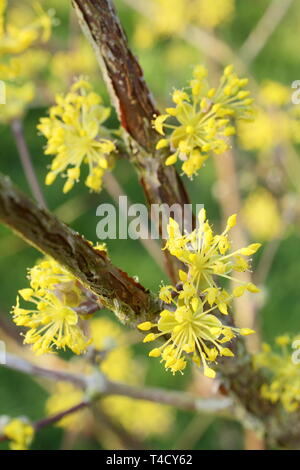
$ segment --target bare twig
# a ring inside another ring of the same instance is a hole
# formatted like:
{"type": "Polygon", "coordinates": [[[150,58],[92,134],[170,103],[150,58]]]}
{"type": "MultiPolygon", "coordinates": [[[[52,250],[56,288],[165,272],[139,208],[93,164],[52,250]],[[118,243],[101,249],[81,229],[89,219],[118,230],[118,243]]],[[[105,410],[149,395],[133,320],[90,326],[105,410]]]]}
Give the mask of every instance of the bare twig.
{"type": "MultiPolygon", "coordinates": [[[[190,24],[182,31],[178,31],[179,36],[192,46],[205,51],[205,54],[212,59],[217,62],[224,65],[228,65],[228,63],[233,63],[236,67],[239,73],[245,73],[246,69],[245,64],[237,56],[230,46],[220,39],[216,37],[213,33],[194,25],[190,24]]],[[[151,1],[144,2],[143,0],[123,0],[126,4],[146,18],[150,21],[154,17],[153,12],[153,2],[151,1]]]]}
{"type": "Polygon", "coordinates": [[[44,428],[45,427],[50,426],[58,422],[64,418],[69,415],[77,412],[89,406],[90,406],[90,401],[86,400],[85,400],[72,407],[61,412],[38,421],[33,424],[34,429],[37,431],[44,428]]]}
{"type": "Polygon", "coordinates": [[[57,381],[65,381],[70,382],[77,386],[81,388],[85,388],[86,384],[86,379],[84,375],[79,375],[65,371],[59,370],[53,370],[45,368],[40,367],[24,359],[9,353],[6,353],[6,362],[5,367],[15,370],[20,371],[26,374],[45,378],[50,380],[57,381]]]}
{"type": "Polygon", "coordinates": [[[133,326],[146,319],[154,319],[161,309],[160,303],[140,284],[128,275],[112,265],[105,252],[96,250],[81,236],[59,221],[56,217],[46,210],[38,206],[20,191],[14,187],[8,178],[0,175],[0,221],[9,227],[30,244],[43,253],[49,255],[65,267],[88,289],[93,292],[105,307],[114,312],[121,322],[129,324],[133,326]]]}
{"type": "MultiPolygon", "coordinates": [[[[235,213],[239,214],[241,209],[241,202],[237,176],[235,157],[233,147],[223,154],[221,159],[219,156],[214,158],[218,183],[218,198],[222,211],[224,222],[231,215],[235,213]]],[[[255,319],[256,317],[256,306],[251,298],[251,294],[247,293],[243,296],[235,299],[235,320],[238,326],[245,327],[245,326],[256,329],[255,319]]],[[[231,236],[235,249],[243,246],[247,246],[249,242],[240,220],[233,230],[231,236]]],[[[259,335],[254,335],[247,338],[246,344],[251,352],[257,351],[259,344],[259,335]]],[[[243,281],[248,282],[252,281],[250,272],[247,272],[235,274],[243,281]]]]}
{"type": "MultiPolygon", "coordinates": [[[[167,155],[165,150],[156,150],[156,146],[159,136],[153,128],[152,123],[154,117],[158,112],[155,107],[149,90],[143,78],[143,74],[137,60],[129,48],[125,34],[122,28],[111,0],[72,0],[84,33],[94,48],[101,70],[122,125],[127,134],[131,160],[137,170],[146,197],[149,204],[159,204],[165,213],[165,219],[169,217],[169,209],[175,204],[183,207],[189,204],[189,199],[184,187],[173,166],[166,167],[164,162],[167,155]]],[[[177,259],[171,256],[166,249],[164,253],[169,276],[175,284],[178,279],[178,270],[182,265],[177,259]]],[[[163,227],[160,223],[160,234],[163,227]]]]}
{"type": "Polygon", "coordinates": [[[33,166],[31,156],[25,140],[23,126],[21,119],[14,119],[11,124],[11,128],[13,133],[20,158],[24,171],[28,183],[31,190],[32,194],[36,200],[42,207],[46,208],[46,203],[40,186],[33,166]]]}
{"type": "Polygon", "coordinates": [[[282,215],[281,228],[279,233],[276,238],[275,238],[268,243],[265,248],[255,272],[254,279],[257,284],[262,285],[266,282],[267,278],[272,266],[274,259],[279,248],[284,238],[285,233],[287,228],[291,225],[298,215],[298,209],[292,207],[288,207],[283,211],[282,215]]]}
{"type": "Polygon", "coordinates": [[[115,435],[122,446],[127,450],[146,450],[145,444],[136,436],[132,434],[127,431],[120,425],[109,416],[103,409],[100,402],[92,405],[91,409],[96,419],[96,429],[99,429],[101,435],[103,427],[111,431],[115,435]]]}
{"type": "Polygon", "coordinates": [[[248,64],[253,61],[263,48],[287,12],[294,0],[273,0],[268,7],[266,11],[259,21],[256,26],[251,32],[239,51],[239,55],[243,60],[244,62],[248,64]]]}
{"type": "Polygon", "coordinates": [[[230,407],[232,403],[231,399],[225,398],[199,398],[188,393],[184,392],[176,392],[155,388],[140,388],[108,380],[102,373],[98,372],[91,376],[74,374],[69,372],[53,370],[39,367],[25,360],[11,354],[7,353],[6,362],[6,367],[31,375],[42,377],[56,381],[67,381],[86,390],[93,400],[100,398],[107,395],[117,395],[164,404],[187,410],[191,410],[203,413],[220,413],[230,407]]]}
{"type": "MultiPolygon", "coordinates": [[[[48,426],[50,426],[58,422],[62,419],[85,408],[90,405],[90,401],[82,401],[76,405],[61,412],[38,421],[32,423],[32,426],[36,432],[48,426]]],[[[0,435],[0,442],[4,442],[4,441],[8,440],[7,436],[3,435],[0,435]]]]}

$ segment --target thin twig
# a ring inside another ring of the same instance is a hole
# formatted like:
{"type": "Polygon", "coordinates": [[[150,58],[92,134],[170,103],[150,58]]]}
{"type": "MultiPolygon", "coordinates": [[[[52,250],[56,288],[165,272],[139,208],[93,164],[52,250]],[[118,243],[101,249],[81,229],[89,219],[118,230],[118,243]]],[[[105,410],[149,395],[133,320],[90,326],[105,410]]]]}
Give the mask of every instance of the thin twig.
{"type": "MultiPolygon", "coordinates": [[[[48,426],[50,426],[58,422],[62,419],[69,415],[77,412],[90,405],[90,401],[82,401],[76,405],[63,411],[51,416],[32,423],[32,426],[36,432],[48,426]]],[[[0,442],[4,442],[5,441],[9,438],[5,435],[0,435],[0,442]]]]}
{"type": "Polygon", "coordinates": [[[108,380],[102,373],[98,372],[91,376],[76,374],[64,371],[53,370],[40,367],[14,355],[7,353],[5,366],[12,369],[31,375],[42,377],[56,381],[67,381],[86,390],[95,399],[108,395],[117,395],[154,402],[189,410],[205,413],[220,413],[229,408],[233,404],[230,398],[200,398],[185,392],[180,392],[168,391],[157,388],[141,388],[120,383],[108,380]]]}
{"type": "Polygon", "coordinates": [[[33,166],[31,157],[24,135],[23,125],[21,119],[14,119],[11,124],[11,128],[13,133],[20,158],[27,181],[31,190],[32,194],[36,200],[42,207],[47,208],[46,203],[40,186],[33,166]]]}
{"type": "Polygon", "coordinates": [[[40,367],[22,358],[12,354],[6,352],[6,362],[4,367],[22,372],[26,374],[45,378],[50,380],[57,381],[66,381],[71,383],[76,386],[84,389],[86,386],[86,377],[83,375],[76,374],[65,371],[59,370],[54,370],[40,367]]]}
{"type": "Polygon", "coordinates": [[[58,422],[64,418],[69,415],[77,412],[89,406],[90,406],[90,401],[86,400],[84,400],[76,405],[59,413],[40,420],[33,424],[34,429],[37,431],[44,428],[45,427],[50,426],[58,422]]]}
{"type": "Polygon", "coordinates": [[[50,256],[67,269],[88,289],[96,295],[104,306],[116,314],[120,321],[134,326],[138,323],[147,320],[154,320],[161,310],[161,302],[144,288],[141,284],[113,265],[105,252],[94,249],[82,236],[59,221],[54,215],[37,205],[13,185],[8,178],[0,174],[0,221],[11,229],[33,246],[43,253],[50,256]]]}
{"type": "Polygon", "coordinates": [[[113,433],[124,447],[127,450],[145,450],[145,444],[136,436],[132,434],[127,431],[120,425],[111,418],[102,408],[100,403],[96,403],[90,408],[96,419],[96,425],[101,432],[103,425],[113,433]]]}
{"type": "Polygon", "coordinates": [[[255,282],[259,285],[263,285],[266,281],[269,273],[271,269],[274,259],[279,248],[284,238],[285,233],[287,228],[291,225],[297,216],[297,211],[294,210],[294,208],[287,208],[282,214],[282,222],[280,232],[277,237],[270,241],[266,246],[264,250],[258,265],[255,272],[254,278],[255,282]]]}
{"type": "MultiPolygon", "coordinates": [[[[223,154],[221,159],[218,155],[214,159],[218,183],[218,200],[221,207],[224,221],[231,215],[235,213],[239,215],[241,210],[241,201],[239,189],[234,149],[232,148],[223,154]]],[[[256,328],[255,320],[256,316],[256,306],[249,293],[246,293],[242,296],[234,299],[235,311],[235,320],[238,326],[245,327],[256,328]]],[[[231,237],[236,250],[239,247],[247,246],[249,242],[240,219],[239,222],[233,230],[231,237]]],[[[257,351],[259,346],[259,335],[257,334],[246,338],[246,343],[252,353],[257,351]]],[[[252,282],[251,273],[247,271],[242,273],[237,273],[237,277],[244,282],[252,282]]]]}
{"type": "MultiPolygon", "coordinates": [[[[178,31],[179,36],[192,46],[202,50],[213,60],[224,65],[228,65],[228,63],[233,63],[240,73],[245,73],[246,69],[245,65],[236,55],[229,45],[220,39],[214,36],[214,34],[199,27],[191,24],[190,24],[182,31],[178,31]]],[[[143,0],[123,0],[126,4],[146,18],[149,22],[154,17],[153,13],[153,2],[151,1],[144,2],[143,0]]]]}
{"type": "MultiPolygon", "coordinates": [[[[127,38],[118,18],[112,0],[72,0],[75,9],[82,29],[95,51],[107,87],[128,141],[130,159],[137,171],[146,198],[149,205],[158,204],[164,215],[159,222],[159,232],[163,233],[163,221],[168,220],[170,215],[170,208],[180,206],[188,222],[190,218],[190,201],[184,186],[174,167],[165,165],[165,160],[168,155],[167,149],[155,149],[159,136],[153,127],[153,117],[159,114],[154,104],[151,93],[146,84],[143,76],[143,72],[136,58],[128,46],[127,38]]],[[[182,267],[182,263],[165,249],[164,253],[166,266],[170,278],[175,285],[178,280],[178,270],[182,267]]]]}
{"type": "Polygon", "coordinates": [[[251,32],[240,49],[238,54],[248,66],[257,56],[263,48],[272,34],[280,23],[290,7],[294,0],[273,0],[268,7],[264,14],[260,19],[255,28],[253,28],[251,32]]]}

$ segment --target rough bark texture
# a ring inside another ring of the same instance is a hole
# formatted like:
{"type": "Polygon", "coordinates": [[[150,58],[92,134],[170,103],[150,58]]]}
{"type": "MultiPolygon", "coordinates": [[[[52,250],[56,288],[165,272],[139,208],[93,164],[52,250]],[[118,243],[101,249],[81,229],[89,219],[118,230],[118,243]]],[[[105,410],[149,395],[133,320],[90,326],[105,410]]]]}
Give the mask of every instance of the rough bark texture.
{"type": "MultiPolygon", "coordinates": [[[[166,155],[163,151],[156,151],[157,134],[153,131],[151,123],[154,114],[158,114],[153,104],[152,97],[144,80],[140,66],[128,46],[126,36],[122,28],[111,0],[72,0],[83,30],[93,46],[103,74],[123,127],[129,135],[128,143],[130,148],[132,161],[137,170],[149,204],[178,204],[182,206],[189,203],[189,199],[182,183],[173,167],[165,167],[164,162],[166,155]]],[[[236,397],[236,401],[241,404],[241,413],[244,413],[244,423],[249,426],[261,428],[262,423],[268,440],[272,445],[295,445],[300,436],[300,432],[297,413],[290,417],[282,413],[280,406],[272,405],[260,397],[260,389],[265,380],[262,374],[253,369],[251,357],[246,351],[244,341],[238,339],[232,346],[236,353],[235,358],[223,358],[220,362],[218,368],[224,379],[224,392],[232,394],[236,397]]],[[[171,279],[176,280],[177,270],[180,265],[168,257],[168,268],[171,279]]]]}
{"type": "MultiPolygon", "coordinates": [[[[111,264],[105,253],[96,250],[81,236],[62,223],[46,210],[38,206],[12,185],[9,179],[0,175],[0,220],[28,242],[42,252],[51,256],[70,271],[81,283],[98,297],[103,305],[113,311],[121,321],[134,326],[141,321],[154,319],[161,309],[160,301],[132,278],[111,264]]],[[[121,29],[110,0],[73,0],[85,29],[89,34],[105,72],[117,106],[122,124],[130,135],[134,161],[143,180],[146,194],[150,203],[158,202],[168,204],[189,202],[185,191],[174,169],[163,167],[163,156],[154,152],[153,147],[156,138],[151,127],[151,120],[154,109],[148,90],[142,78],[142,73],[135,59],[128,49],[125,36],[121,29]]],[[[273,444],[299,448],[300,430],[299,413],[285,414],[279,406],[272,405],[261,398],[260,389],[265,377],[253,369],[251,358],[245,349],[244,342],[239,339],[232,346],[236,354],[235,358],[224,358],[219,362],[218,368],[224,380],[224,393],[234,396],[236,403],[241,405],[240,412],[246,425],[259,427],[263,425],[269,442],[273,444]]],[[[129,391],[125,388],[124,393],[129,391]]]]}
{"type": "MultiPolygon", "coordinates": [[[[93,46],[113,103],[116,109],[121,123],[128,136],[128,144],[132,161],[137,171],[149,205],[154,204],[166,204],[170,207],[174,204],[178,204],[182,207],[190,203],[189,199],[184,187],[173,166],[167,168],[164,163],[167,154],[162,150],[155,150],[156,144],[159,137],[152,127],[153,117],[159,113],[155,108],[150,92],[144,80],[142,71],[136,58],[129,49],[126,36],[121,26],[114,7],[110,0],[72,0],[84,33],[93,46]]],[[[167,269],[170,277],[175,284],[178,278],[178,269],[182,267],[180,262],[165,251],[167,269]]]]}
{"type": "Polygon", "coordinates": [[[38,206],[12,184],[9,179],[0,174],[0,220],[30,244],[43,253],[52,257],[71,272],[79,281],[99,298],[103,306],[113,311],[123,323],[134,325],[146,318],[153,318],[160,312],[160,303],[141,285],[121,270],[112,265],[105,252],[96,250],[80,235],[59,221],[56,217],[46,210],[38,206]]]}

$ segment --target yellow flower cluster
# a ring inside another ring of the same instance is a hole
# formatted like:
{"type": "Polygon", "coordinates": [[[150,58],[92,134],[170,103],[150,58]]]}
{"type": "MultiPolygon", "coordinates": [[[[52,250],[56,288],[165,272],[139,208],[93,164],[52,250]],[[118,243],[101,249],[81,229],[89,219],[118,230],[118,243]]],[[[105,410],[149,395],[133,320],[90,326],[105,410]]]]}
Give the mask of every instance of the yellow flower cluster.
{"type": "Polygon", "coordinates": [[[26,288],[19,291],[19,295],[25,300],[34,304],[36,308],[30,309],[26,309],[20,308],[18,296],[16,306],[12,308],[13,319],[17,326],[25,326],[29,329],[24,338],[24,343],[32,345],[33,351],[38,355],[52,352],[54,348],[59,349],[68,347],[76,354],[84,353],[90,341],[85,336],[80,326],[80,318],[76,311],[77,307],[86,300],[85,296],[75,278],[57,263],[52,259],[48,258],[40,262],[29,271],[30,288],[26,288]]]}
{"type": "Polygon", "coordinates": [[[158,323],[145,322],[139,325],[139,330],[146,331],[157,328],[159,333],[151,332],[145,336],[144,342],[153,341],[160,337],[170,336],[163,345],[152,350],[149,355],[153,357],[161,357],[165,363],[165,367],[173,372],[182,371],[186,366],[186,360],[185,353],[192,354],[192,359],[199,367],[202,363],[206,377],[215,377],[215,371],[208,366],[207,362],[215,362],[218,356],[233,356],[232,350],[222,345],[230,341],[237,334],[247,335],[254,332],[246,328],[239,329],[224,325],[220,319],[212,312],[218,308],[223,315],[228,315],[228,306],[234,297],[240,297],[245,291],[256,292],[260,291],[254,284],[243,282],[233,277],[232,271],[242,272],[249,269],[249,261],[245,258],[255,253],[261,245],[256,243],[229,253],[230,243],[228,239],[228,232],[236,224],[236,215],[229,217],[226,228],[221,235],[214,235],[211,227],[206,218],[205,210],[201,209],[198,217],[199,227],[189,234],[182,235],[177,223],[171,218],[168,227],[168,240],[165,247],[187,267],[187,271],[180,271],[179,274],[182,285],[181,289],[171,286],[163,286],[160,292],[160,297],[165,303],[170,304],[170,309],[162,310],[158,323]],[[235,281],[240,284],[230,293],[223,288],[218,287],[215,281],[216,278],[235,281]]]}
{"type": "Polygon", "coordinates": [[[3,429],[3,433],[10,441],[10,450],[27,450],[31,444],[33,440],[34,436],[34,428],[28,423],[24,421],[26,420],[15,418],[17,419],[12,419],[9,423],[5,425],[3,429]]]}
{"type": "Polygon", "coordinates": [[[92,82],[97,82],[98,70],[98,66],[93,51],[88,42],[81,40],[83,39],[79,36],[72,39],[72,47],[66,50],[60,50],[53,55],[50,64],[50,75],[47,84],[50,90],[54,96],[63,89],[67,89],[72,82],[73,78],[82,75],[90,77],[92,82]]]}
{"type": "Polygon", "coordinates": [[[271,376],[270,383],[262,385],[261,392],[262,397],[274,403],[280,402],[287,412],[293,412],[299,409],[300,401],[300,385],[299,360],[293,362],[293,354],[296,353],[298,358],[300,357],[299,352],[300,344],[299,337],[291,338],[287,334],[276,338],[276,344],[279,348],[279,351],[274,350],[267,344],[263,344],[262,352],[258,354],[254,357],[254,363],[255,367],[265,369],[271,376]],[[294,343],[297,339],[297,348],[293,351],[290,346],[294,343]]]}
{"type": "Polygon", "coordinates": [[[7,6],[7,0],[0,0],[0,55],[11,54],[19,54],[23,52],[39,39],[45,42],[49,39],[51,32],[52,24],[52,20],[51,16],[43,11],[40,3],[36,2],[33,7],[35,11],[35,17],[31,22],[24,24],[20,27],[9,21],[9,11],[8,14],[8,20],[6,23],[5,21],[7,6]]]}
{"type": "MultiPolygon", "coordinates": [[[[110,379],[132,385],[142,385],[145,372],[142,365],[132,356],[132,352],[128,344],[128,339],[119,325],[106,318],[97,318],[90,322],[93,345],[96,349],[107,351],[99,366],[101,371],[110,379]]],[[[126,430],[139,436],[146,437],[150,435],[161,435],[169,431],[173,423],[173,414],[171,409],[165,406],[144,401],[137,401],[128,397],[114,396],[109,396],[100,400],[99,405],[114,421],[123,426],[126,430]]],[[[67,383],[57,383],[51,395],[47,401],[46,408],[49,415],[55,414],[79,403],[84,397],[84,392],[67,383]]],[[[89,415],[87,410],[81,410],[80,412],[70,415],[59,422],[59,426],[68,429],[77,429],[81,430],[88,425],[89,415]]]]}
{"type": "MultiPolygon", "coordinates": [[[[0,0],[0,78],[5,81],[6,89],[6,102],[5,106],[1,106],[1,114],[0,121],[6,123],[17,117],[21,116],[29,103],[33,100],[35,93],[35,89],[33,83],[27,79],[33,60],[32,56],[28,62],[28,51],[33,52],[31,48],[40,42],[47,42],[50,36],[53,20],[52,16],[44,11],[38,2],[34,3],[32,12],[27,6],[19,5],[17,9],[12,8],[7,8],[7,0],[0,0]]],[[[35,70],[39,72],[43,64],[39,63],[39,69],[37,69],[37,60],[35,60],[35,70]]]]}
{"type": "Polygon", "coordinates": [[[234,14],[235,6],[235,0],[192,0],[191,11],[191,21],[207,29],[211,29],[231,20],[234,14]]]}
{"type": "Polygon", "coordinates": [[[46,155],[55,155],[51,165],[51,169],[46,178],[46,184],[49,185],[53,183],[57,175],[66,171],[67,180],[63,189],[65,193],[71,190],[74,184],[80,178],[80,168],[83,162],[88,164],[89,174],[85,182],[90,189],[97,192],[101,189],[103,176],[106,171],[112,169],[114,165],[114,159],[113,154],[116,150],[115,144],[109,138],[111,133],[102,126],[110,114],[110,108],[104,107],[100,96],[91,90],[91,84],[81,78],[72,85],[70,92],[66,96],[58,95],[56,99],[56,105],[50,108],[50,113],[49,117],[41,119],[38,128],[47,140],[46,155]]]}
{"type": "Polygon", "coordinates": [[[253,100],[249,96],[250,92],[243,89],[247,85],[248,79],[239,79],[231,66],[226,66],[218,88],[208,88],[206,82],[207,70],[202,66],[197,66],[193,73],[193,78],[190,82],[190,94],[182,90],[174,90],[172,97],[175,106],[166,109],[166,114],[159,115],[154,121],[154,127],[158,133],[165,136],[157,142],[157,149],[169,147],[173,153],[166,160],[166,165],[174,165],[179,158],[183,162],[182,169],[187,176],[191,177],[200,169],[210,153],[221,154],[229,148],[229,142],[228,137],[236,133],[232,120],[250,120],[253,110],[252,106],[253,100]],[[165,135],[166,129],[170,130],[169,134],[165,135]]]}
{"type": "Polygon", "coordinates": [[[278,206],[275,198],[266,188],[259,187],[246,198],[242,211],[243,219],[246,226],[252,236],[256,239],[265,241],[275,239],[280,233],[282,224],[278,206]]]}
{"type": "Polygon", "coordinates": [[[238,128],[238,136],[242,147],[249,151],[256,151],[260,152],[264,155],[278,146],[291,141],[297,144],[300,142],[300,114],[299,107],[291,104],[291,92],[289,88],[277,82],[268,81],[262,85],[259,96],[261,105],[257,111],[254,121],[246,124],[240,121],[238,128]]]}
{"type": "Polygon", "coordinates": [[[144,9],[147,14],[147,20],[139,18],[136,27],[134,38],[138,46],[143,48],[151,46],[158,36],[173,36],[186,30],[190,24],[198,25],[207,29],[212,29],[231,19],[234,13],[234,0],[152,0],[147,2],[147,8],[144,9]]]}

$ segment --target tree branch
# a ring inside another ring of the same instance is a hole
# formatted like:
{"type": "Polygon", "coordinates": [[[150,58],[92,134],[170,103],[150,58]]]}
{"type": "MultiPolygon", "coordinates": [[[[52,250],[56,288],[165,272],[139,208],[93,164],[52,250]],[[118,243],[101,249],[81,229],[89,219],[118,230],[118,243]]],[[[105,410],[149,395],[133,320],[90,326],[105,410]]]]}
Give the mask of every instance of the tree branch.
{"type": "Polygon", "coordinates": [[[6,362],[5,366],[11,369],[17,370],[26,374],[42,377],[55,381],[66,381],[86,390],[91,399],[95,400],[107,395],[114,395],[125,396],[140,400],[144,400],[176,407],[182,409],[195,411],[203,413],[216,413],[224,411],[232,405],[231,399],[227,398],[200,398],[189,393],[169,391],[157,388],[142,388],[131,386],[121,383],[108,380],[100,371],[96,371],[93,375],[80,375],[64,371],[53,370],[40,367],[14,355],[7,353],[6,362]]]}
{"type": "Polygon", "coordinates": [[[11,124],[11,129],[14,136],[16,144],[20,158],[27,181],[33,195],[36,200],[42,207],[46,208],[47,206],[40,186],[33,166],[31,156],[25,140],[23,126],[21,119],[14,119],[11,124]]]}
{"type": "Polygon", "coordinates": [[[121,270],[112,265],[105,252],[96,250],[80,235],[62,223],[53,215],[45,209],[38,206],[12,184],[8,178],[0,174],[0,221],[15,232],[31,245],[43,253],[50,256],[71,272],[83,285],[98,297],[102,305],[115,313],[121,322],[134,326],[138,323],[147,319],[154,319],[161,309],[161,304],[151,293],[121,270]]]}
{"type": "Polygon", "coordinates": [[[240,49],[239,54],[243,61],[248,65],[252,62],[264,47],[270,37],[276,29],[291,6],[294,0],[272,0],[265,12],[256,25],[251,31],[249,35],[240,49]]]}
{"type": "MultiPolygon", "coordinates": [[[[148,204],[164,204],[169,208],[174,204],[179,204],[182,208],[190,203],[187,193],[173,166],[166,167],[164,162],[167,155],[165,150],[154,150],[159,137],[152,127],[153,116],[159,114],[155,108],[150,92],[143,78],[143,74],[137,60],[129,49],[126,36],[121,26],[114,7],[110,0],[71,0],[74,6],[84,33],[93,46],[113,103],[118,113],[119,119],[128,136],[128,144],[130,148],[131,160],[137,170],[148,204]]],[[[165,251],[166,262],[169,275],[175,284],[178,279],[178,270],[181,266],[180,262],[165,251]]],[[[160,234],[163,228],[160,223],[160,234]]]]}
{"type": "MultiPolygon", "coordinates": [[[[90,402],[85,400],[81,402],[74,406],[54,415],[48,417],[32,423],[32,427],[33,427],[35,431],[39,431],[39,430],[52,425],[58,422],[65,417],[78,411],[89,406],[90,402]]],[[[0,435],[0,442],[4,442],[5,441],[9,439],[4,435],[0,435]]]]}

